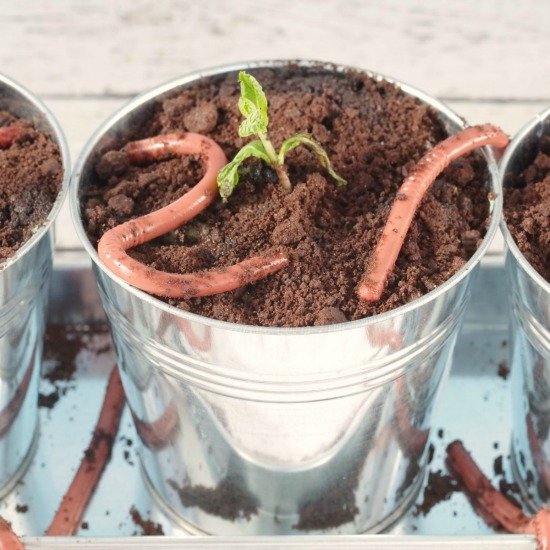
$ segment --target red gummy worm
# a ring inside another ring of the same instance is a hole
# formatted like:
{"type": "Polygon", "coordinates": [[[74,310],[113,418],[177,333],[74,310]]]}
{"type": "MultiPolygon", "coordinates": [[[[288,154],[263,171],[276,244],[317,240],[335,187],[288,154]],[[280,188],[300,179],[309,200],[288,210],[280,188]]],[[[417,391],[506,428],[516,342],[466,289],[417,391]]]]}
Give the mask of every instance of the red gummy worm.
{"type": "Polygon", "coordinates": [[[507,498],[494,488],[488,479],[481,471],[460,441],[454,441],[447,448],[447,466],[454,475],[460,479],[465,488],[468,495],[479,513],[487,522],[498,524],[509,532],[519,534],[533,534],[537,537],[537,550],[550,550],[550,510],[544,507],[540,509],[534,517],[529,518],[516,506],[510,502],[507,498]]]}
{"type": "Polygon", "coordinates": [[[489,480],[481,471],[468,452],[460,441],[453,441],[447,448],[447,466],[461,481],[473,502],[478,506],[483,515],[493,519],[510,533],[526,533],[531,520],[520,509],[494,488],[489,480]]]}
{"type": "Polygon", "coordinates": [[[110,375],[101,410],[92,438],[79,467],[46,533],[51,536],[67,536],[74,535],[79,529],[83,515],[99,481],[103,471],[110,459],[113,445],[118,429],[125,402],[125,397],[118,369],[114,367],[110,375]]]}
{"type": "Polygon", "coordinates": [[[6,148],[10,146],[21,134],[21,130],[19,126],[14,124],[9,126],[4,127],[0,127],[0,149],[6,148]]]}
{"type": "Polygon", "coordinates": [[[532,520],[530,527],[529,533],[535,533],[537,541],[537,550],[550,550],[550,510],[544,507],[540,509],[532,520]]]}
{"type": "Polygon", "coordinates": [[[505,149],[510,139],[496,126],[486,124],[468,128],[444,140],[424,155],[404,181],[398,191],[383,231],[371,258],[366,272],[357,290],[360,301],[376,302],[381,298],[388,278],[393,269],[417,209],[426,191],[439,174],[454,160],[482,146],[489,145],[505,149]]]}
{"type": "Polygon", "coordinates": [[[538,435],[537,435],[531,414],[527,414],[526,419],[527,432],[530,449],[537,469],[544,485],[547,489],[550,488],[550,465],[545,457],[544,451],[541,446],[538,435]]]}
{"type": "Polygon", "coordinates": [[[172,401],[163,413],[156,421],[146,422],[142,420],[132,411],[132,416],[138,433],[145,446],[154,449],[160,449],[164,447],[170,442],[178,427],[179,421],[178,413],[175,405],[172,401]]]}
{"type": "Polygon", "coordinates": [[[280,252],[253,257],[231,266],[199,273],[177,274],[161,271],[145,265],[129,256],[126,250],[149,241],[177,228],[195,217],[214,201],[217,196],[217,173],[228,162],[224,153],[217,143],[207,137],[194,133],[164,135],[129,143],[123,149],[131,163],[151,162],[165,158],[171,155],[200,154],[206,162],[206,173],[200,181],[182,197],[167,206],[133,220],[124,223],[106,232],[100,240],[98,246],[98,254],[103,263],[117,275],[133,286],[155,295],[174,298],[202,297],[230,291],[263,278],[287,266],[288,258],[280,252]]]}
{"type": "Polygon", "coordinates": [[[25,550],[24,545],[13,531],[10,524],[0,516],[0,550],[25,550]]]}

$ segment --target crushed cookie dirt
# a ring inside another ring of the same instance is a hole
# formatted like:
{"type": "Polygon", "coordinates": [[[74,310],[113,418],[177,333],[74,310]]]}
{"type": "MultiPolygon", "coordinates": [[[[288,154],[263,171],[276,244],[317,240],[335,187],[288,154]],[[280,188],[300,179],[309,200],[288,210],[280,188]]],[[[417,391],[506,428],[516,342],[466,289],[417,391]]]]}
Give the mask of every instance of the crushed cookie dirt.
{"type": "Polygon", "coordinates": [[[10,126],[16,124],[21,130],[20,134],[10,146],[0,148],[0,262],[14,255],[21,246],[32,237],[38,227],[45,222],[60,191],[63,177],[63,168],[59,148],[48,135],[35,129],[29,120],[19,119],[7,112],[0,110],[0,127],[10,126]]]}
{"type": "MultiPolygon", "coordinates": [[[[218,200],[190,223],[154,241],[131,250],[131,256],[160,270],[181,273],[225,266],[262,252],[283,251],[290,259],[289,267],[245,288],[210,297],[168,301],[172,305],[202,315],[231,322],[265,326],[307,326],[338,323],[387,311],[418,298],[444,282],[465,264],[482,241],[489,219],[486,163],[479,152],[457,160],[439,176],[423,200],[380,303],[360,303],[355,291],[402,181],[417,160],[447,134],[434,109],[405,94],[393,84],[378,81],[360,72],[337,74],[320,69],[289,66],[282,69],[250,71],[260,80],[269,100],[270,136],[276,147],[293,133],[308,131],[324,146],[337,172],[348,181],[347,187],[337,188],[310,151],[299,147],[287,155],[287,168],[294,189],[288,194],[277,181],[272,170],[255,161],[246,162],[239,186],[226,205],[218,200]]],[[[203,173],[200,158],[191,155],[140,166],[130,166],[119,149],[127,141],[177,131],[202,131],[219,143],[230,159],[247,141],[238,137],[237,128],[242,120],[237,107],[239,89],[235,73],[196,82],[172,96],[155,100],[148,120],[138,127],[131,128],[123,138],[105,138],[96,162],[96,176],[82,192],[82,212],[87,233],[94,244],[111,227],[171,203],[191,188],[203,173]]]]}

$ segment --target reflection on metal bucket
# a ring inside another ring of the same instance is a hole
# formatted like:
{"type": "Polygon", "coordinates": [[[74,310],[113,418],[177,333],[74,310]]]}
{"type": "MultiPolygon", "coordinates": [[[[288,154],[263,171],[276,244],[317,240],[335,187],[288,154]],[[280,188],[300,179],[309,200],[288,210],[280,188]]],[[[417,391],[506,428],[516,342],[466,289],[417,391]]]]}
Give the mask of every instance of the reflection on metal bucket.
{"type": "MultiPolygon", "coordinates": [[[[147,116],[151,100],[164,93],[171,93],[196,79],[243,68],[233,66],[206,74],[194,75],[163,86],[135,100],[101,128],[86,147],[75,170],[71,201],[77,229],[93,261],[103,305],[110,321],[126,393],[142,442],[141,463],[150,487],[167,511],[189,531],[228,535],[259,534],[353,533],[382,530],[398,519],[415,497],[426,465],[431,408],[449,366],[456,335],[468,297],[471,277],[498,225],[501,199],[494,162],[488,151],[491,180],[486,186],[498,196],[492,205],[494,217],[482,245],[467,265],[446,283],[423,298],[391,312],[367,319],[332,326],[291,329],[244,326],[222,322],[180,311],[123,283],[103,268],[82,227],[79,210],[79,188],[85,187],[92,171],[94,151],[106,134],[117,133],[147,116]]],[[[450,133],[462,127],[463,121],[438,102],[402,84],[404,91],[435,107],[450,133]]]]}
{"type": "MultiPolygon", "coordinates": [[[[513,389],[513,459],[515,474],[527,500],[537,510],[541,504],[550,504],[550,285],[529,263],[518,248],[503,221],[502,228],[508,247],[506,266],[510,300],[510,346],[513,389]]],[[[521,130],[510,145],[502,161],[501,174],[503,185],[507,186],[533,159],[537,149],[537,145],[542,135],[550,135],[550,109],[547,109],[521,130]]]]}
{"type": "MultiPolygon", "coordinates": [[[[47,220],[19,250],[0,267],[0,497],[11,490],[28,465],[37,435],[37,402],[46,307],[52,263],[52,237],[49,229],[59,210],[68,184],[69,174],[65,172],[63,187],[47,220]]],[[[69,166],[67,148],[60,129],[51,115],[39,101],[28,92],[10,80],[0,75],[0,109],[5,109],[17,116],[31,119],[36,127],[50,135],[60,147],[64,167],[69,166]]]]}

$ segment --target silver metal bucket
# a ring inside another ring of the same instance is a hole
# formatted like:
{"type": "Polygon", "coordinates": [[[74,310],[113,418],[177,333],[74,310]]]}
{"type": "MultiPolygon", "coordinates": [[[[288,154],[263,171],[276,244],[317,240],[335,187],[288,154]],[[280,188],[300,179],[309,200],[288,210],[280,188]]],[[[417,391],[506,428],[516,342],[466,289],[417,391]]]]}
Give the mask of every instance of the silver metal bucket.
{"type": "Polygon", "coordinates": [[[70,178],[70,164],[68,150],[62,130],[50,112],[39,99],[19,85],[0,74],[0,108],[20,117],[31,120],[36,128],[50,135],[60,148],[64,172],[62,188],[45,223],[39,226],[34,234],[14,255],[0,265],[0,498],[9,492],[24,472],[31,459],[38,432],[37,401],[46,311],[52,262],[53,238],[50,228],[63,202],[70,178]]]}
{"type": "MultiPolygon", "coordinates": [[[[507,245],[506,269],[510,296],[510,359],[512,371],[513,407],[513,461],[515,476],[523,491],[525,497],[535,510],[543,503],[550,504],[550,284],[529,263],[518,248],[503,219],[502,228],[507,245]]],[[[514,138],[502,160],[501,171],[503,186],[509,185],[514,176],[522,171],[532,159],[541,135],[550,135],[550,109],[547,109],[522,129],[514,138]]]]}
{"type": "MultiPolygon", "coordinates": [[[[492,177],[486,188],[497,196],[491,205],[493,217],[484,241],[470,261],[451,279],[419,300],[382,315],[333,326],[298,328],[270,328],[230,324],[182,311],[132,287],[111,274],[102,265],[81,224],[79,196],[92,174],[94,151],[106,134],[120,135],[128,125],[147,118],[152,100],[163,94],[172,93],[198,79],[250,67],[277,67],[281,62],[264,62],[216,69],[178,79],[138,97],[105,123],[89,141],[75,167],[70,201],[77,230],[94,263],[100,293],[112,330],[126,393],[142,443],[141,461],[150,488],[167,510],[187,531],[226,535],[259,534],[355,533],[382,530],[398,519],[416,496],[426,464],[431,411],[440,385],[450,365],[455,338],[469,294],[470,281],[497,228],[501,210],[501,196],[495,162],[490,151],[485,151],[492,177]]],[[[463,128],[463,120],[441,103],[408,86],[399,84],[403,90],[435,108],[449,132],[463,128]]]]}

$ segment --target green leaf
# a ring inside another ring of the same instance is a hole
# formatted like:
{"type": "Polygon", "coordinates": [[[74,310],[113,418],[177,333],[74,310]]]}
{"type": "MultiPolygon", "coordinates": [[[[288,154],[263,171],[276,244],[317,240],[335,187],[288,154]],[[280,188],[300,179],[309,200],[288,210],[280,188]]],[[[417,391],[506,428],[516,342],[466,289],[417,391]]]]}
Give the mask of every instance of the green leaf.
{"type": "Polygon", "coordinates": [[[239,180],[239,167],[245,160],[251,157],[259,158],[270,165],[270,160],[265,150],[264,146],[260,140],[254,140],[243,147],[228,164],[219,171],[217,178],[217,182],[220,195],[225,203],[238,184],[239,180]]]}
{"type": "Polygon", "coordinates": [[[267,132],[268,120],[268,106],[267,99],[259,82],[251,75],[244,71],[240,71],[239,76],[241,91],[241,96],[238,103],[239,110],[245,119],[241,124],[238,131],[240,137],[245,137],[257,134],[264,134],[267,132]]]}
{"type": "Polygon", "coordinates": [[[286,154],[298,146],[303,145],[311,149],[317,156],[321,164],[335,181],[338,187],[346,185],[347,181],[337,174],[333,169],[327,154],[323,147],[308,134],[304,133],[300,133],[290,137],[283,142],[278,154],[278,161],[282,166],[286,154]]]}

